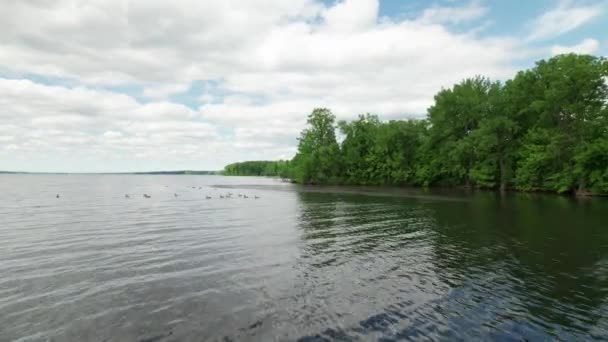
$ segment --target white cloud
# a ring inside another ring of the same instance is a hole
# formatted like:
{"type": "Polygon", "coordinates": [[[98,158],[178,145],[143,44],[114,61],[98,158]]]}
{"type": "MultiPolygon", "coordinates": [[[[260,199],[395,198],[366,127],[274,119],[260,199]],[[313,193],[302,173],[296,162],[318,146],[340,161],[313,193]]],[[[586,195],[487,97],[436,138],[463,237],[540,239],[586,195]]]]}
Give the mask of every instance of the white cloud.
{"type": "Polygon", "coordinates": [[[342,32],[353,32],[362,31],[371,27],[376,23],[379,8],[379,4],[377,0],[344,0],[327,9],[322,14],[324,23],[328,30],[342,32]]]}
{"type": "Polygon", "coordinates": [[[6,135],[0,135],[0,142],[6,143],[7,142],[13,141],[14,140],[14,136],[6,135]]]}
{"type": "Polygon", "coordinates": [[[425,9],[418,20],[424,23],[445,23],[456,24],[481,18],[488,12],[488,8],[480,4],[480,1],[473,1],[464,7],[457,7],[435,6],[425,9]]]}
{"type": "Polygon", "coordinates": [[[535,19],[531,24],[532,30],[528,38],[530,40],[541,40],[556,37],[576,29],[596,18],[603,12],[603,5],[578,5],[570,0],[561,0],[558,5],[554,8],[535,19]]]}
{"type": "Polygon", "coordinates": [[[587,38],[577,44],[570,46],[558,45],[554,45],[551,49],[551,53],[554,55],[569,53],[589,54],[593,54],[598,50],[599,46],[599,42],[595,39],[587,38]]]}
{"type": "Polygon", "coordinates": [[[120,132],[114,131],[107,131],[102,135],[106,138],[111,139],[119,138],[123,136],[124,135],[120,132]]]}
{"type": "Polygon", "coordinates": [[[28,80],[0,79],[0,101],[3,109],[0,113],[0,152],[3,162],[0,168],[57,171],[116,171],[128,169],[143,170],[149,169],[158,162],[173,170],[175,165],[190,166],[194,163],[200,168],[217,169],[237,158],[241,160],[251,156],[253,150],[259,158],[270,159],[293,152],[290,147],[277,146],[277,136],[269,135],[258,140],[256,133],[282,133],[283,144],[290,145],[290,140],[282,130],[275,127],[276,121],[270,121],[264,126],[237,129],[232,140],[218,134],[219,125],[204,121],[199,112],[178,104],[167,102],[140,103],[124,95],[81,87],[71,89],[66,87],[41,85],[28,80]],[[90,157],[99,158],[95,162],[100,163],[103,158],[116,158],[121,163],[109,168],[105,165],[57,163],[62,157],[76,162],[90,157]],[[54,156],[50,163],[42,165],[39,169],[28,167],[30,160],[46,160],[47,156],[54,156]],[[79,169],[62,169],[66,166],[79,169]],[[136,162],[131,157],[139,158],[136,162]]]}
{"type": "Polygon", "coordinates": [[[0,144],[1,168],[23,168],[14,151],[33,161],[41,155],[64,155],[65,160],[77,160],[83,156],[98,161],[85,165],[94,169],[114,170],[156,168],[217,168],[231,161],[249,159],[270,159],[292,155],[307,114],[315,107],[329,107],[341,118],[350,118],[362,112],[375,112],[386,118],[422,116],[438,90],[464,78],[480,74],[503,79],[513,73],[513,62],[525,48],[517,40],[502,38],[480,37],[471,32],[455,33],[444,26],[482,18],[488,10],[475,0],[462,7],[432,7],[415,19],[378,19],[378,0],[344,0],[329,6],[317,0],[203,1],[188,0],[150,1],[101,0],[87,1],[60,0],[55,2],[9,1],[0,13],[4,28],[0,33],[0,71],[18,78],[30,75],[67,79],[74,87],[48,86],[28,80],[0,79],[0,137],[11,144],[0,144]],[[214,84],[191,95],[192,101],[200,101],[200,108],[191,108],[167,101],[167,95],[186,92],[195,80],[214,84]],[[143,90],[140,96],[147,102],[143,103],[128,95],[101,89],[121,89],[125,86],[143,90]],[[136,165],[130,160],[134,155],[140,158],[136,165]]]}
{"type": "MultiPolygon", "coordinates": [[[[3,121],[10,123],[0,127],[2,132],[10,132],[12,144],[10,149],[23,152],[54,153],[59,150],[79,154],[114,151],[119,150],[127,154],[144,151],[148,151],[153,154],[169,146],[173,148],[182,144],[203,142],[207,139],[217,139],[216,127],[208,123],[196,121],[197,113],[181,105],[165,102],[141,104],[124,95],[84,88],[71,89],[58,86],[45,86],[26,80],[0,79],[0,102],[4,106],[0,114],[3,121]]],[[[163,158],[162,153],[156,156],[163,158]]]]}

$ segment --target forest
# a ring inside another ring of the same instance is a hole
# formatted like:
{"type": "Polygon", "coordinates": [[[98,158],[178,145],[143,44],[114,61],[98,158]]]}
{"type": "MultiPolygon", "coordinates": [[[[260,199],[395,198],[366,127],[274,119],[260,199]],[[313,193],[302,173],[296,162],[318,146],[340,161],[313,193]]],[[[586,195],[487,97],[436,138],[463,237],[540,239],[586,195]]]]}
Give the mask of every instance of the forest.
{"type": "Polygon", "coordinates": [[[429,108],[425,119],[382,121],[374,114],[364,114],[352,121],[338,121],[328,108],[316,108],[308,115],[307,125],[298,139],[298,150],[293,160],[237,163],[226,166],[224,173],[228,175],[257,175],[280,176],[302,184],[321,184],[470,187],[503,190],[542,191],[583,195],[608,194],[608,62],[605,58],[587,55],[565,54],[536,62],[533,68],[521,71],[504,83],[479,76],[464,80],[448,89],[442,89],[434,96],[434,104],[429,108]]]}
{"type": "Polygon", "coordinates": [[[279,161],[249,161],[230,164],[224,167],[223,175],[232,176],[277,176],[285,178],[290,178],[290,162],[281,160],[279,161]]]}

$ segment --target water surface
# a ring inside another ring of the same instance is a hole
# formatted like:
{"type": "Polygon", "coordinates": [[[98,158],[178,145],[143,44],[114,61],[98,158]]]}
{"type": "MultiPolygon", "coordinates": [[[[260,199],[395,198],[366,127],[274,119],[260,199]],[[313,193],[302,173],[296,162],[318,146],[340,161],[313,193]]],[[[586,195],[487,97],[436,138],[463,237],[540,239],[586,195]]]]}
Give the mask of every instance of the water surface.
{"type": "Polygon", "coordinates": [[[381,191],[303,188],[271,179],[207,176],[45,175],[0,175],[0,341],[216,341],[439,340],[608,340],[608,199],[578,200],[562,197],[518,194],[503,197],[490,193],[461,194],[455,193],[430,194],[418,191],[381,191]],[[231,192],[232,198],[219,198],[231,192]]]}

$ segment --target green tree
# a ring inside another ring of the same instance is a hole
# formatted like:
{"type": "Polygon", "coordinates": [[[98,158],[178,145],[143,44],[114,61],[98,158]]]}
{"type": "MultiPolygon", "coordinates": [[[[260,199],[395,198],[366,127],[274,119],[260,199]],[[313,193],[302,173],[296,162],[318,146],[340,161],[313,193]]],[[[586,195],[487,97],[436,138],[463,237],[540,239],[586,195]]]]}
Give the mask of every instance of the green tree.
{"type": "Polygon", "coordinates": [[[294,177],[297,182],[306,184],[327,183],[338,183],[340,172],[340,153],[335,134],[335,117],[329,109],[321,108],[316,108],[312,112],[308,117],[307,123],[309,127],[304,130],[299,138],[298,151],[293,160],[293,167],[292,172],[294,177]]]}
{"type": "Polygon", "coordinates": [[[299,138],[298,151],[292,162],[247,162],[227,165],[225,174],[283,175],[299,183],[314,184],[340,183],[368,185],[419,185],[423,186],[444,185],[505,189],[512,188],[528,191],[542,191],[588,193],[608,193],[608,62],[604,58],[585,55],[566,54],[540,61],[532,69],[519,72],[513,79],[502,84],[483,77],[466,79],[450,88],[438,92],[425,120],[396,120],[385,123],[373,114],[360,115],[356,120],[339,122],[338,126],[344,138],[340,145],[336,141],[334,116],[328,109],[317,108],[308,117],[308,125],[299,138]]]}
{"type": "Polygon", "coordinates": [[[435,97],[435,103],[428,111],[428,118],[431,126],[430,131],[430,148],[434,157],[430,164],[436,169],[431,172],[436,180],[442,183],[453,185],[463,184],[469,186],[475,175],[472,171],[476,162],[476,151],[478,136],[473,134],[483,119],[492,115],[488,112],[492,109],[489,100],[491,90],[499,85],[492,84],[487,78],[478,77],[471,79],[467,79],[450,89],[443,89],[435,97]]]}
{"type": "Polygon", "coordinates": [[[223,174],[229,176],[279,176],[285,178],[289,178],[290,168],[290,161],[278,160],[280,161],[248,161],[226,165],[224,168],[223,174]]]}
{"type": "Polygon", "coordinates": [[[376,115],[366,114],[351,122],[342,121],[338,124],[342,133],[345,137],[341,145],[344,181],[350,184],[373,185],[384,185],[388,184],[399,185],[409,184],[414,182],[415,165],[419,147],[426,131],[426,121],[391,121],[383,124],[376,115]]]}
{"type": "Polygon", "coordinates": [[[379,127],[372,153],[371,163],[375,164],[373,178],[380,184],[405,185],[416,183],[415,176],[420,150],[427,132],[427,124],[425,120],[414,121],[416,120],[398,121],[394,120],[383,124],[379,127]]]}
{"type": "Polygon", "coordinates": [[[475,162],[471,171],[471,178],[476,185],[481,187],[498,188],[502,191],[506,190],[513,173],[515,153],[517,146],[515,136],[518,130],[518,126],[508,110],[506,105],[508,101],[503,87],[497,82],[491,84],[487,94],[487,105],[484,110],[477,129],[472,132],[471,137],[475,146],[475,162]]]}
{"type": "Polygon", "coordinates": [[[516,185],[522,189],[532,189],[562,192],[585,189],[591,173],[581,171],[582,166],[576,163],[585,163],[593,148],[586,145],[599,138],[602,130],[598,125],[605,125],[605,109],[608,92],[606,81],[608,74],[608,65],[605,59],[586,55],[567,54],[554,57],[546,61],[539,61],[534,69],[518,73],[513,83],[519,93],[525,93],[520,99],[519,107],[515,111],[521,114],[525,113],[528,117],[521,120],[527,124],[528,131],[523,137],[523,145],[520,155],[516,185]]]}
{"type": "Polygon", "coordinates": [[[358,119],[350,122],[342,121],[338,125],[344,137],[341,147],[343,167],[343,178],[345,182],[352,184],[376,184],[377,182],[372,175],[374,169],[377,165],[372,155],[380,124],[378,117],[374,115],[367,114],[365,115],[360,115],[358,119]]]}

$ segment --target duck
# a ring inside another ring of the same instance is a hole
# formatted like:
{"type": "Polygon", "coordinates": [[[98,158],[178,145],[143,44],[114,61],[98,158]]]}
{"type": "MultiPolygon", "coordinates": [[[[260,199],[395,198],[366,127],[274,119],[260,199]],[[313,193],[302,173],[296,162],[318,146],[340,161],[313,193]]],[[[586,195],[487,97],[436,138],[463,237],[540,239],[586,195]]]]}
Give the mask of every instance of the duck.
{"type": "Polygon", "coordinates": [[[245,198],[250,198],[246,195],[242,196],[245,198]]]}
{"type": "Polygon", "coordinates": [[[211,199],[213,197],[210,196],[206,196],[206,199],[211,199]]]}
{"type": "Polygon", "coordinates": [[[260,197],[256,195],[255,197],[254,195],[254,199],[259,199],[260,197]]]}
{"type": "Polygon", "coordinates": [[[129,194],[125,194],[125,198],[130,198],[130,195],[129,194]]]}
{"type": "Polygon", "coordinates": [[[219,195],[221,196],[219,197],[223,199],[225,197],[223,195],[219,195]]]}
{"type": "Polygon", "coordinates": [[[143,197],[146,198],[151,198],[151,196],[147,194],[143,194],[143,197]]]}
{"type": "Polygon", "coordinates": [[[56,198],[60,198],[60,195],[58,194],[57,193],[56,198]]]}
{"type": "Polygon", "coordinates": [[[176,193],[174,193],[174,197],[178,197],[179,195],[176,193]]]}

